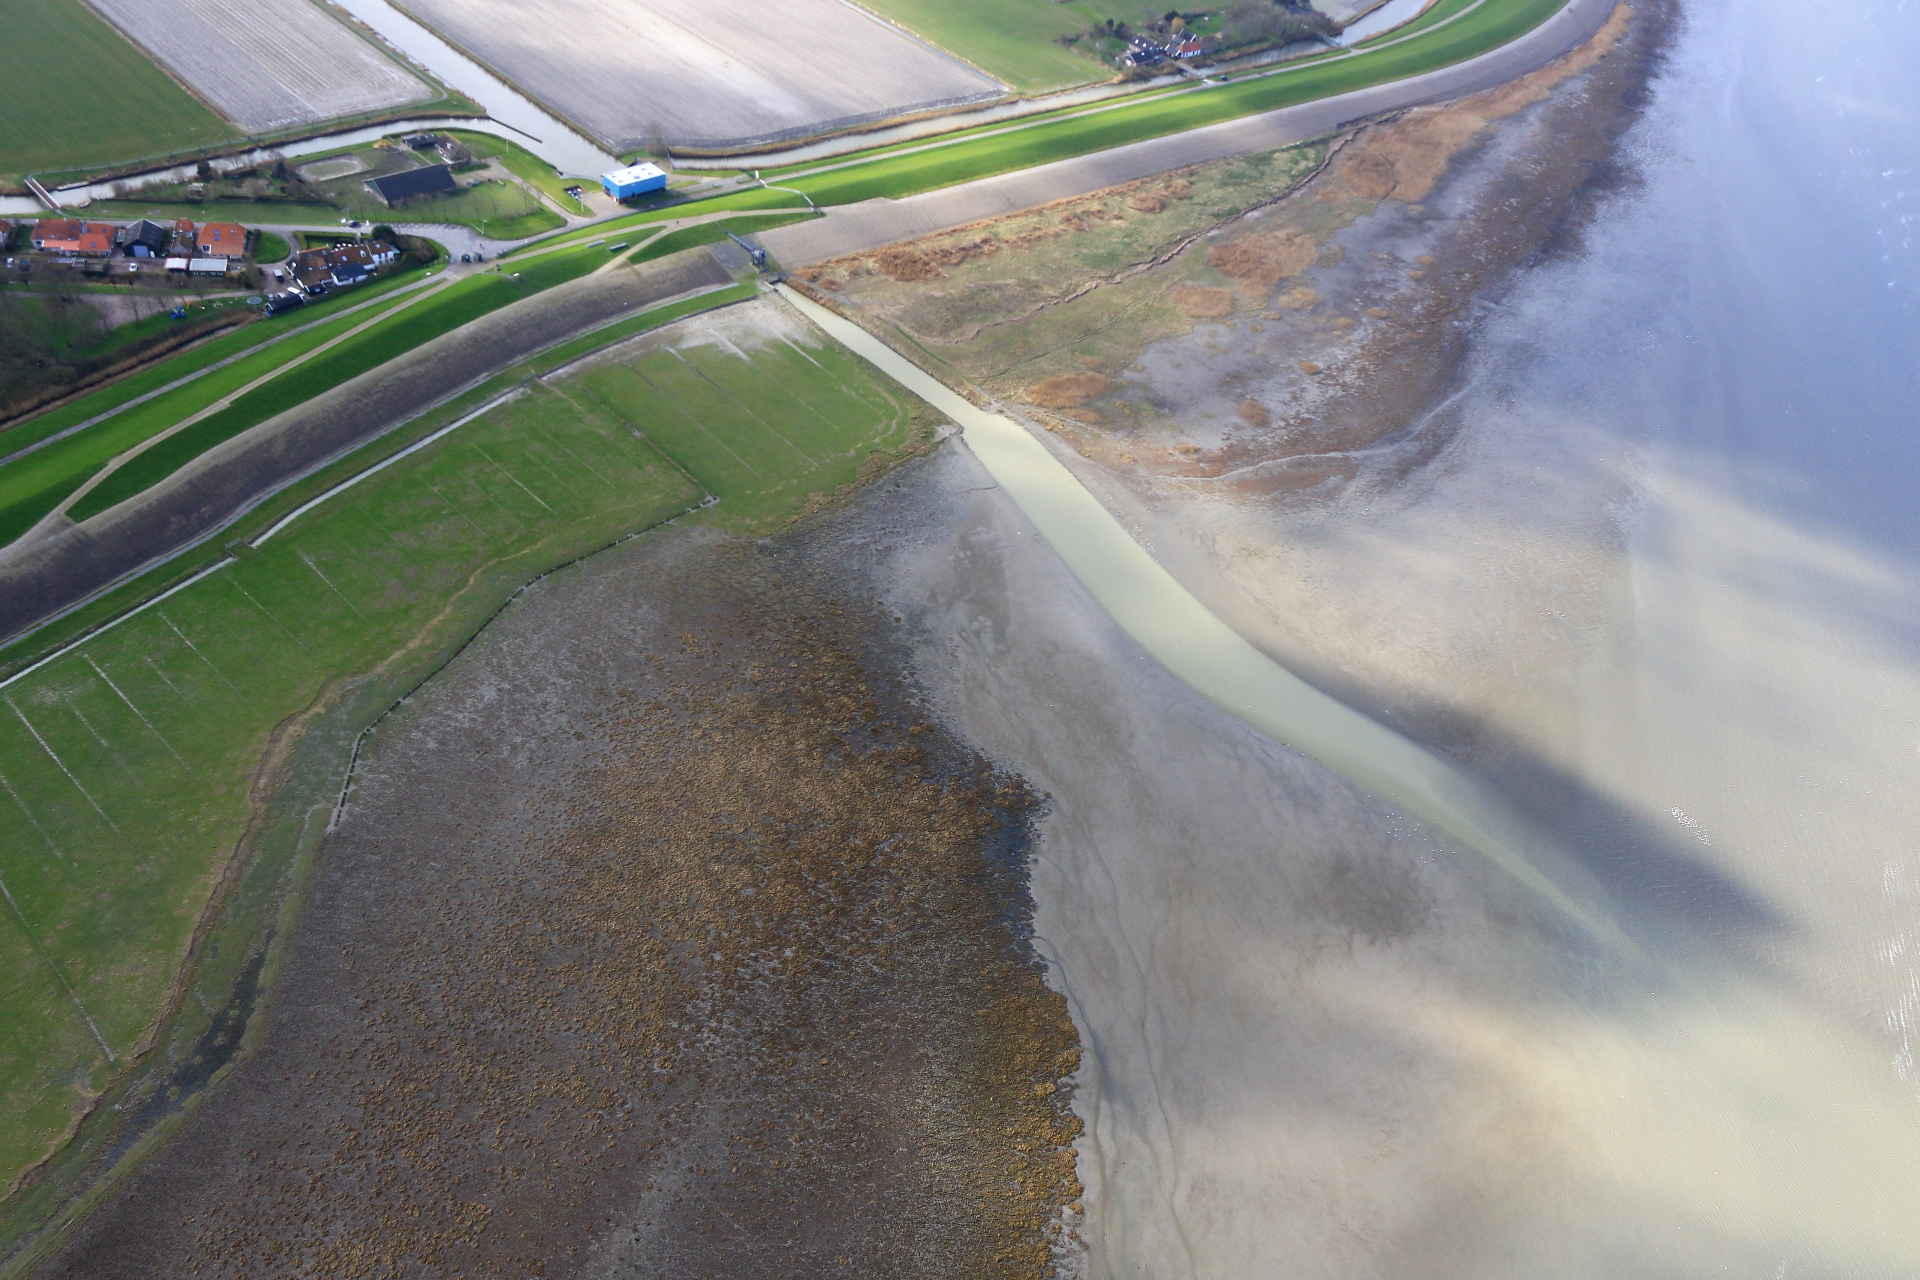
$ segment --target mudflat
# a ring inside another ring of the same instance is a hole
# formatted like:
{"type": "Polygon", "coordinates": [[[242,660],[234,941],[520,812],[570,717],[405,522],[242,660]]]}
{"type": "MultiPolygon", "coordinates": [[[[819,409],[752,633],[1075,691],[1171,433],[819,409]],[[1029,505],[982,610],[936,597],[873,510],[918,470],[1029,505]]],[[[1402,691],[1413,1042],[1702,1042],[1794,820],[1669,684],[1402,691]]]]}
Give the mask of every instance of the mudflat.
{"type": "Polygon", "coordinates": [[[1040,798],[930,718],[882,613],[836,584],[840,532],[831,522],[801,536],[760,542],[687,529],[624,545],[537,587],[370,739],[338,827],[324,848],[261,1048],[46,1273],[51,1275],[535,1275],[1042,1276],[1077,1198],[1068,1078],[1080,1059],[1065,1000],[1047,986],[1029,940],[1026,853],[1040,798]]]}
{"type": "Polygon", "coordinates": [[[923,109],[998,98],[1004,90],[991,78],[836,0],[542,0],[532,5],[505,0],[409,0],[406,9],[590,134],[620,151],[645,146],[659,138],[679,147],[722,147],[779,141],[923,109]]]}

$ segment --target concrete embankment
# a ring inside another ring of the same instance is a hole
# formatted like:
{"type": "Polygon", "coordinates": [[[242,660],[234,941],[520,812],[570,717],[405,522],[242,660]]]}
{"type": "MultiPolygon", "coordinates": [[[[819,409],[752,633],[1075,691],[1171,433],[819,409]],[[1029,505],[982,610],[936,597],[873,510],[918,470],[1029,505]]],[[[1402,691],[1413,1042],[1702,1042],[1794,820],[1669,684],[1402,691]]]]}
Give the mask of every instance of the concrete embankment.
{"type": "Polygon", "coordinates": [[[80,524],[69,524],[30,544],[0,550],[0,639],[10,638],[211,535],[279,489],[517,360],[644,306],[699,289],[730,284],[728,274],[707,254],[690,254],[672,261],[600,273],[503,308],[223,443],[146,492],[80,524]]]}

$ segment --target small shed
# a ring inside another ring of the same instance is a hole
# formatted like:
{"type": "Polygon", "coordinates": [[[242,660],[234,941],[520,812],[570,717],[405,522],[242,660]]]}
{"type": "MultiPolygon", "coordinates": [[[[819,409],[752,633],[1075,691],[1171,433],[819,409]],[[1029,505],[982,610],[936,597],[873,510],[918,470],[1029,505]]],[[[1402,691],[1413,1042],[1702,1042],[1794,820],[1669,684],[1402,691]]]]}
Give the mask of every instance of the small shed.
{"type": "Polygon", "coordinates": [[[664,190],[667,184],[667,174],[654,164],[644,162],[602,174],[600,178],[603,187],[610,196],[618,200],[623,200],[633,196],[664,190]]]}
{"type": "Polygon", "coordinates": [[[216,275],[224,276],[228,269],[228,260],[224,258],[196,258],[189,261],[189,274],[198,276],[203,275],[209,276],[216,275]]]}

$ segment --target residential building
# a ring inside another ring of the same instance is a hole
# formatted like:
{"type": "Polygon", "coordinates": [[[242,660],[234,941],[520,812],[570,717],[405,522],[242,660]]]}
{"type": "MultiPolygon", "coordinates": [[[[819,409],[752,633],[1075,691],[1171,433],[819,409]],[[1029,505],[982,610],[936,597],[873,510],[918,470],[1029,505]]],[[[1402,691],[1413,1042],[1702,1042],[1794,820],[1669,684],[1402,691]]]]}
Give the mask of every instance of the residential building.
{"type": "Polygon", "coordinates": [[[145,219],[123,228],[117,238],[124,254],[131,257],[144,258],[164,256],[172,240],[172,229],[145,219]]]}
{"type": "Polygon", "coordinates": [[[309,294],[321,285],[330,288],[347,287],[362,282],[374,275],[378,268],[398,260],[398,250],[381,240],[305,250],[294,257],[291,266],[294,286],[309,294]]]}
{"type": "Polygon", "coordinates": [[[36,224],[32,236],[33,247],[43,252],[68,254],[87,257],[106,257],[112,254],[117,228],[111,224],[68,219],[43,219],[36,224]]]}
{"type": "Polygon", "coordinates": [[[246,255],[246,229],[238,223],[207,223],[200,227],[195,238],[195,248],[198,255],[203,258],[239,259],[246,255]]]}

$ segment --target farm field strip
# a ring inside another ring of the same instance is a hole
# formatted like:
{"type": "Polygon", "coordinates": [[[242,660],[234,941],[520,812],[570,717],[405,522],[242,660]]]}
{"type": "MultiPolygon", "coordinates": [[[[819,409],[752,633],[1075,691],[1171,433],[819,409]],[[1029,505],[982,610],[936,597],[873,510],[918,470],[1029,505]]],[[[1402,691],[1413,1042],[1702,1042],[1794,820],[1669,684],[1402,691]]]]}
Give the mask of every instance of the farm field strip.
{"type": "Polygon", "coordinates": [[[0,544],[11,541],[73,497],[77,488],[113,460],[166,432],[212,405],[229,400],[249,386],[268,382],[318,348],[369,322],[369,310],[374,320],[416,295],[398,291],[315,324],[274,336],[272,343],[258,343],[99,416],[90,427],[83,423],[0,466],[0,544]]]}
{"type": "Polygon", "coordinates": [[[427,280],[408,274],[302,308],[297,319],[282,325],[249,326],[214,338],[62,405],[0,430],[0,468],[46,443],[102,422],[128,408],[184,385],[255,350],[260,350],[335,317],[363,309],[395,290],[421,287],[427,280]]]}
{"type": "Polygon", "coordinates": [[[603,259],[597,254],[580,254],[552,258],[539,266],[513,275],[489,272],[470,275],[433,292],[431,297],[361,328],[312,361],[269,380],[213,414],[200,419],[131,458],[72,504],[68,515],[80,522],[146,490],[215,446],[272,417],[305,402],[461,326],[523,298],[591,271],[603,259]]]}
{"type": "Polygon", "coordinates": [[[809,162],[761,171],[763,178],[798,178],[832,172],[890,158],[1056,125],[1062,122],[1155,104],[1164,107],[1167,99],[1298,73],[1305,69],[1402,42],[1424,31],[1466,16],[1467,12],[1479,8],[1486,0],[1442,0],[1408,27],[1385,33],[1349,50],[1335,50],[1291,60],[1279,65],[1240,73],[1234,80],[1176,84],[1030,118],[958,131],[927,140],[908,140],[822,162],[809,162]]]}
{"type": "Polygon", "coordinates": [[[815,176],[784,179],[820,204],[846,204],[872,198],[896,198],[1140,142],[1415,75],[1485,53],[1533,28],[1561,8],[1565,0],[1476,0],[1472,6],[1426,32],[1360,52],[1309,63],[1297,63],[1259,75],[1151,100],[1087,110],[1050,123],[1014,126],[979,139],[891,156],[870,164],[841,167],[815,176]]]}
{"type": "MultiPolygon", "coordinates": [[[[115,1065],[86,1029],[82,1006],[119,1060],[138,1045],[174,973],[211,882],[249,821],[248,777],[271,732],[347,672],[418,670],[481,623],[527,579],[578,554],[719,499],[708,517],[750,528],[789,511],[809,494],[852,482],[868,452],[906,444],[913,430],[906,402],[837,351],[791,347],[792,335],[758,343],[667,333],[587,372],[565,370],[510,400],[456,416],[461,429],[385,461],[239,559],[226,559],[0,685],[0,811],[33,840],[0,847],[0,875],[19,912],[0,949],[17,974],[0,1039],[19,1051],[0,1054],[0,1168],[9,1176],[57,1141],[76,1102],[104,1085],[115,1065]],[[682,402],[679,413],[631,399],[617,416],[576,391],[590,375],[662,360],[753,391],[743,398],[712,394],[682,402]],[[757,438],[767,471],[708,476],[693,436],[703,441],[757,438]],[[787,454],[765,434],[769,417],[797,448],[787,454]]],[[[692,323],[727,330],[724,312],[692,323]]]]}
{"type": "Polygon", "coordinates": [[[837,0],[788,0],[774,7],[747,0],[657,0],[642,6],[619,0],[549,0],[540,12],[538,39],[526,37],[527,11],[512,0],[408,0],[409,13],[617,153],[648,145],[656,133],[675,146],[724,145],[788,136],[904,111],[1002,96],[1002,87],[982,73],[837,0]]]}
{"type": "Polygon", "coordinates": [[[1102,80],[1111,73],[1103,63],[1057,44],[1058,37],[1080,34],[1105,18],[1090,6],[1070,0],[1039,5],[1022,0],[978,0],[966,5],[951,5],[938,0],[865,0],[865,6],[943,49],[966,60],[1024,93],[1042,93],[1102,80]]]}
{"type": "Polygon", "coordinates": [[[0,133],[0,180],[15,184],[26,176],[214,146],[238,140],[239,133],[172,80],[127,39],[79,0],[37,0],[6,7],[6,40],[0,43],[0,117],[7,125],[0,133]]]}
{"type": "Polygon", "coordinates": [[[314,342],[296,344],[298,349],[290,353],[274,353],[288,356],[271,369],[236,386],[200,409],[147,437],[128,450],[116,455],[54,509],[64,513],[127,463],[234,404],[240,398],[274,380],[288,376],[308,362],[382,324],[392,316],[431,299],[448,288],[451,282],[444,277],[425,290],[402,294],[375,308],[372,316],[355,315],[308,335],[314,342]]]}

